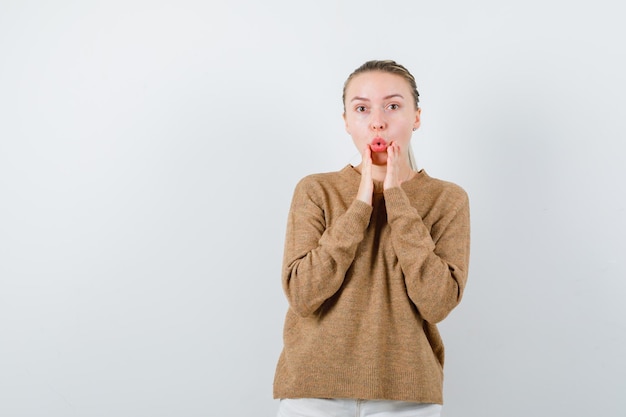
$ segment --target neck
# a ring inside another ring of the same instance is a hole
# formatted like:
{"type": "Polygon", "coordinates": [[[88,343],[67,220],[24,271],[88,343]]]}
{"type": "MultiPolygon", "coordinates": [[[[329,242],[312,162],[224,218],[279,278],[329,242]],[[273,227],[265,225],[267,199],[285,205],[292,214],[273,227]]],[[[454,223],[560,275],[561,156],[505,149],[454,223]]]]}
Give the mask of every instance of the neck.
{"type": "MultiPolygon", "coordinates": [[[[373,180],[381,182],[385,180],[387,169],[387,165],[377,165],[373,164],[371,172],[373,180]]],[[[413,172],[407,161],[407,163],[402,163],[399,170],[398,176],[402,182],[408,180],[412,176],[413,172]]],[[[361,171],[361,166],[360,163],[357,167],[359,172],[361,171]]]]}
{"type": "Polygon", "coordinates": [[[380,182],[384,181],[386,174],[386,165],[372,165],[372,171],[371,169],[373,179],[380,182]]]}

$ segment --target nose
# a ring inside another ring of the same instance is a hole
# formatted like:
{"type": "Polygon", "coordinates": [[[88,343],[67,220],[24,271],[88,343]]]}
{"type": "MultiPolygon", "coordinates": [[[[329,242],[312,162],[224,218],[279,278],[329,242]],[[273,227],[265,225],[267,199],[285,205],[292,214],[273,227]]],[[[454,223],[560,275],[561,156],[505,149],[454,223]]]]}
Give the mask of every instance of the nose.
{"type": "Polygon", "coordinates": [[[386,121],[384,116],[384,112],[380,110],[373,110],[371,113],[370,125],[371,129],[377,131],[385,129],[386,125],[386,121]]]}

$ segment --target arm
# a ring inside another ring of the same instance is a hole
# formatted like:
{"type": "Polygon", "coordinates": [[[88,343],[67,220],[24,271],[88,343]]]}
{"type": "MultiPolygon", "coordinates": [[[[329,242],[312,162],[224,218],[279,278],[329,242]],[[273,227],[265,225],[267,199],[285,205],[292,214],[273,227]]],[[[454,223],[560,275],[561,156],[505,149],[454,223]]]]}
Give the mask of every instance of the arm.
{"type": "Polygon", "coordinates": [[[354,259],[357,248],[363,238],[370,219],[372,208],[369,204],[357,199],[350,205],[346,211],[334,220],[332,225],[327,225],[325,212],[328,208],[323,206],[322,194],[318,184],[303,180],[297,186],[293,197],[288,219],[284,252],[282,281],[284,290],[289,303],[295,313],[302,316],[307,316],[315,312],[325,301],[336,293],[342,285],[347,271],[354,259]]]}
{"type": "Polygon", "coordinates": [[[424,319],[433,324],[443,320],[461,300],[467,278],[469,259],[470,228],[469,215],[469,202],[464,192],[455,192],[444,202],[437,203],[438,207],[442,207],[440,216],[429,231],[416,209],[412,206],[405,192],[399,186],[385,190],[385,196],[393,246],[404,274],[408,295],[424,319]]]}

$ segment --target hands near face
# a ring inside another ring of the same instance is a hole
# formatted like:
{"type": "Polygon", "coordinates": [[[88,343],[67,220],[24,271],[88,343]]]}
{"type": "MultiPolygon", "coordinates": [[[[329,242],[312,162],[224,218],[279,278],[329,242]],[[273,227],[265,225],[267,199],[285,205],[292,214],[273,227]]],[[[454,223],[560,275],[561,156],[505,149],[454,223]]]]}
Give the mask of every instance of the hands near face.
{"type": "Polygon", "coordinates": [[[361,179],[359,187],[356,198],[370,205],[372,204],[372,197],[374,188],[372,174],[372,167],[371,150],[368,144],[364,150],[362,154],[361,173],[361,179]]]}
{"type": "MultiPolygon", "coordinates": [[[[361,180],[356,198],[371,205],[372,203],[372,197],[374,189],[372,171],[372,152],[368,144],[363,151],[362,155],[361,172],[361,180]]],[[[386,171],[383,183],[383,189],[401,186],[401,150],[399,146],[392,141],[385,152],[387,152],[386,171]]]]}
{"type": "Polygon", "coordinates": [[[395,143],[396,142],[392,142],[387,148],[387,154],[386,175],[383,183],[383,187],[385,190],[389,188],[395,187],[399,187],[402,181],[400,172],[401,170],[400,163],[401,157],[400,146],[395,143]]]}

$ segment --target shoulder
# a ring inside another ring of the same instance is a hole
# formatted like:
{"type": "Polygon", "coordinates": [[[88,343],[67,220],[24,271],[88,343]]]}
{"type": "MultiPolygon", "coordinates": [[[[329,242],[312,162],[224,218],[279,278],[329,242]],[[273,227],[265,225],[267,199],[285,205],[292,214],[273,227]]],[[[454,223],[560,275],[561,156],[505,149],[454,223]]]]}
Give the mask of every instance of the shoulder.
{"type": "Polygon", "coordinates": [[[295,186],[295,193],[306,193],[306,194],[323,192],[331,190],[339,191],[352,188],[351,185],[354,181],[353,175],[356,173],[351,173],[352,168],[348,166],[338,171],[310,174],[300,179],[295,186]]]}
{"type": "Polygon", "coordinates": [[[469,197],[465,189],[456,183],[449,181],[429,176],[424,170],[419,172],[416,190],[417,193],[423,196],[426,195],[430,196],[434,200],[443,200],[454,206],[468,205],[469,201],[469,197]]]}
{"type": "Polygon", "coordinates": [[[467,198],[467,192],[461,186],[456,183],[449,181],[431,177],[427,177],[427,182],[433,189],[462,198],[467,198]]]}

